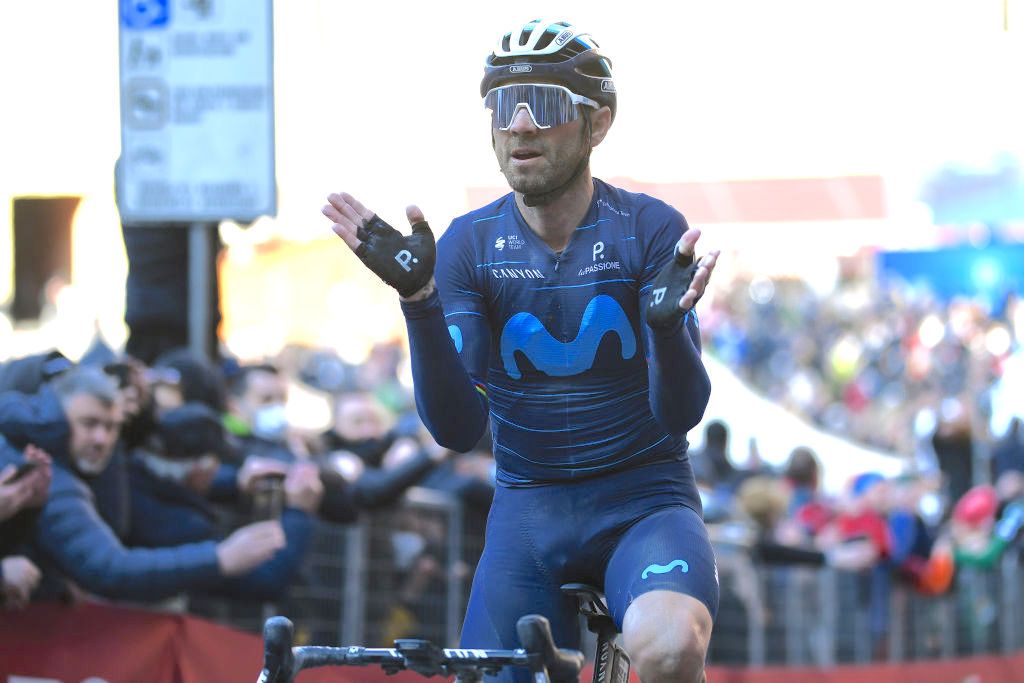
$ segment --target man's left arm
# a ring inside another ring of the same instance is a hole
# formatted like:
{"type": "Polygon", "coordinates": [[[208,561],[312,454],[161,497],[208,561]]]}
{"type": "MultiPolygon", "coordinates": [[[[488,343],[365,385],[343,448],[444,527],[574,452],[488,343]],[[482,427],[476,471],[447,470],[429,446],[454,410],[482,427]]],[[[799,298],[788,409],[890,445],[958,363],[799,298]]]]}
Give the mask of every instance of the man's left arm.
{"type": "Polygon", "coordinates": [[[647,276],[640,289],[641,329],[648,360],[649,396],[653,414],[664,429],[673,435],[682,436],[699,423],[702,418],[710,396],[710,381],[701,358],[700,333],[694,306],[705,290],[719,254],[715,251],[698,260],[694,258],[695,245],[700,236],[700,230],[688,229],[684,218],[676,212],[674,219],[654,232],[646,250],[647,276]]]}

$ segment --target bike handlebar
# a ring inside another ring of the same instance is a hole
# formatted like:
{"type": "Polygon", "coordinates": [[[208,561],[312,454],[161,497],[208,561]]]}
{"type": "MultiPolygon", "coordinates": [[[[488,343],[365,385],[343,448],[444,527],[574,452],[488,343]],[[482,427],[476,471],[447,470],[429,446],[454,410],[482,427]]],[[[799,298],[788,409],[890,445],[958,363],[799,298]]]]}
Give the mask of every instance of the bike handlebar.
{"type": "Polygon", "coordinates": [[[325,666],[355,666],[378,665],[387,673],[410,669],[424,676],[455,676],[462,681],[478,681],[485,674],[495,674],[507,666],[529,667],[535,681],[547,680],[556,683],[576,682],[585,660],[581,652],[557,648],[554,644],[548,620],[541,615],[525,615],[517,623],[517,632],[524,647],[512,650],[462,649],[443,649],[427,640],[409,639],[396,640],[393,648],[303,646],[292,647],[294,625],[287,618],[278,616],[268,619],[264,627],[264,666],[256,683],[291,683],[300,670],[325,666]]]}

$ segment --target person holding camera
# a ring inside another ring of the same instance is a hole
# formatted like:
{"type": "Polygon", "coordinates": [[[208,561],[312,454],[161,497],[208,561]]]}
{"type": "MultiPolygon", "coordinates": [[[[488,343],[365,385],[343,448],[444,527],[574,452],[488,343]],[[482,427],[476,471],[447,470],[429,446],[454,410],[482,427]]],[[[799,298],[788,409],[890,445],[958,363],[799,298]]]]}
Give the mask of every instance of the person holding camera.
{"type": "MultiPolygon", "coordinates": [[[[154,433],[143,446],[133,450],[129,457],[129,477],[131,484],[131,511],[130,532],[126,540],[131,546],[160,547],[218,539],[221,535],[222,517],[203,494],[219,466],[220,460],[229,450],[225,431],[219,415],[208,406],[192,402],[166,412],[158,418],[154,433]]],[[[278,478],[273,474],[261,479],[273,481],[272,494],[253,507],[251,516],[257,520],[280,520],[285,535],[286,545],[270,560],[242,577],[225,581],[216,587],[216,594],[265,600],[278,598],[292,581],[306,554],[313,535],[312,515],[317,511],[323,491],[316,467],[308,464],[296,464],[278,478]]]]}

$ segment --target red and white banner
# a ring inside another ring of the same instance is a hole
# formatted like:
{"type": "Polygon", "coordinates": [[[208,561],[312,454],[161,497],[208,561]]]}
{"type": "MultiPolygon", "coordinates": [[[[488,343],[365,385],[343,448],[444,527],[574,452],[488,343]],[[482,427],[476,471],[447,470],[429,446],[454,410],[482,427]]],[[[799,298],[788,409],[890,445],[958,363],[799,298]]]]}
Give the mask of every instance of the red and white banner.
{"type": "MultiPolygon", "coordinates": [[[[94,604],[72,606],[34,605],[24,612],[0,612],[0,683],[255,683],[262,664],[262,639],[193,617],[94,604]]],[[[712,667],[707,674],[711,683],[906,683],[925,681],[929,683],[1007,683],[1024,681],[1024,653],[1009,656],[996,656],[891,665],[845,666],[828,669],[767,668],[759,670],[712,667]]],[[[297,678],[297,683],[415,683],[423,681],[415,673],[403,672],[392,678],[373,668],[304,670],[297,678]]],[[[580,679],[589,682],[590,669],[580,679]]],[[[631,683],[639,683],[634,671],[631,683]]]]}

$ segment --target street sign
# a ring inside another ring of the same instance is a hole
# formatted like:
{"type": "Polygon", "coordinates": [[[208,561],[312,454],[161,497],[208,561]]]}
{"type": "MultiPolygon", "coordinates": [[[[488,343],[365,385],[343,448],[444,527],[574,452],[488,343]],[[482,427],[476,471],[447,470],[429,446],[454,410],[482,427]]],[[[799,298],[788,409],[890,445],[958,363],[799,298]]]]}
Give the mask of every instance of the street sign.
{"type": "Polygon", "coordinates": [[[222,219],[249,220],[276,213],[273,98],[272,0],[119,0],[122,155],[118,165],[118,206],[124,223],[218,221],[222,219]]]}

